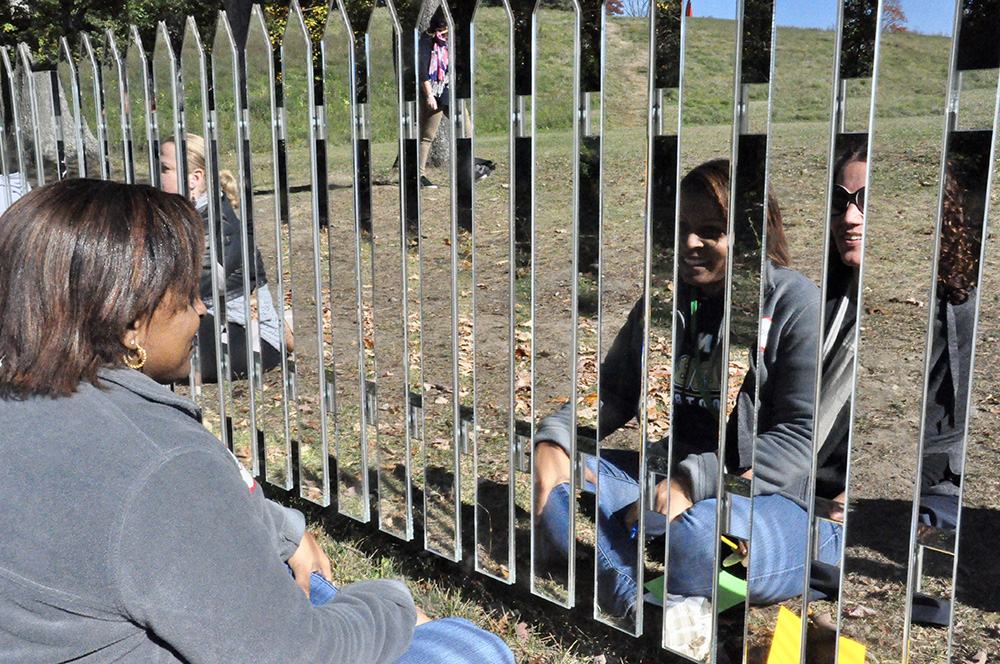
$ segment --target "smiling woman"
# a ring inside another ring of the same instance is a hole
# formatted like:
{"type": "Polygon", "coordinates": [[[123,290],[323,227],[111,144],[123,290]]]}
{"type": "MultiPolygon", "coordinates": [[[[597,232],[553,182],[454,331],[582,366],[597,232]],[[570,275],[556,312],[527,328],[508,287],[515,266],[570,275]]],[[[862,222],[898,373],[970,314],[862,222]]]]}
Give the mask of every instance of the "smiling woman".
{"type": "MultiPolygon", "coordinates": [[[[678,240],[679,254],[673,377],[673,439],[651,444],[648,454],[667,458],[668,443],[673,449],[674,476],[657,484],[654,497],[655,514],[646,518],[646,532],[670,530],[668,591],[674,594],[711,597],[714,570],[717,480],[721,463],[729,473],[755,478],[753,510],[749,498],[733,495],[730,526],[733,532],[749,532],[752,521],[755,538],[748,573],[751,603],[773,603],[802,593],[807,519],[806,481],[812,466],[812,434],[819,305],[818,288],[803,276],[789,268],[780,208],[773,196],[768,199],[762,318],[761,358],[751,355],[751,365],[728,423],[728,432],[737,439],[731,455],[719,455],[719,433],[724,369],[722,342],[727,264],[741,250],[733,248],[729,231],[730,162],[716,159],[691,170],[682,180],[678,240]],[[750,425],[756,413],[759,422],[756,434],[750,425]]],[[[587,459],[589,487],[593,488],[599,473],[602,486],[599,509],[608,534],[599,555],[599,600],[607,611],[620,616],[633,614],[637,600],[636,549],[631,537],[639,515],[638,457],[604,455],[587,459]]],[[[536,508],[546,551],[565,557],[570,499],[570,410],[566,407],[541,421],[536,434],[536,508]]],[[[605,437],[638,415],[641,391],[644,302],[638,302],[602,363],[599,437],[605,437]]],[[[820,560],[831,561],[840,551],[841,528],[828,523],[820,528],[820,560]]],[[[752,235],[759,239],[762,229],[754,227],[752,235]]]]}

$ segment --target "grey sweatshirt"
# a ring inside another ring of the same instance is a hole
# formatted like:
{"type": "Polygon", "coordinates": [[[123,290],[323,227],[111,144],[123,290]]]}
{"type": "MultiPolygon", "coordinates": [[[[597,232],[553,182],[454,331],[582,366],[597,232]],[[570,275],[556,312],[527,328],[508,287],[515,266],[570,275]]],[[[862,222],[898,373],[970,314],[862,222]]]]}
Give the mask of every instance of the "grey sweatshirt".
{"type": "MultiPolygon", "coordinates": [[[[812,461],[812,436],[819,316],[819,290],[810,280],[790,269],[776,266],[766,260],[762,317],[768,320],[761,367],[752,366],[742,388],[727,431],[738,440],[739,460],[732,460],[730,473],[749,468],[755,439],[757,448],[754,470],[756,494],[781,493],[804,507],[812,461]],[[757,433],[753,431],[755,372],[761,373],[757,433]]],[[[641,300],[619,333],[601,368],[600,437],[604,437],[637,415],[640,397],[643,326],[641,300]]],[[[680,471],[690,479],[694,502],[715,496],[718,470],[718,440],[690,441],[679,435],[678,446],[682,451],[674,454],[680,471]]],[[[535,435],[535,441],[551,440],[569,450],[571,427],[567,406],[540,422],[535,435]]],[[[650,446],[650,454],[666,456],[668,440],[664,439],[650,446]]],[[[689,321],[681,310],[677,321],[680,331],[674,337],[683,338],[689,321]]]]}
{"type": "Polygon", "coordinates": [[[84,383],[72,397],[0,400],[0,455],[5,467],[0,496],[0,660],[6,664],[50,662],[182,662],[379,663],[395,661],[408,647],[417,615],[406,585],[386,579],[346,585],[326,606],[313,608],[283,563],[296,549],[305,528],[302,515],[265,499],[261,489],[222,444],[199,424],[196,406],[133,370],[101,371],[103,390],[84,383]]]}

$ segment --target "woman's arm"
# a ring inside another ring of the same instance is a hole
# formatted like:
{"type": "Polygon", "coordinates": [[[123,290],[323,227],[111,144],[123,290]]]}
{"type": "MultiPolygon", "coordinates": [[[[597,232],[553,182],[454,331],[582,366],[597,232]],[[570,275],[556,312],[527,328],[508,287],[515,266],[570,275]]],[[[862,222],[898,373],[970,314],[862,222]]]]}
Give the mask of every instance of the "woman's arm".
{"type": "Polygon", "coordinates": [[[382,579],[344,586],[329,604],[314,608],[286,569],[254,502],[253,490],[221,452],[207,450],[183,452],[165,460],[138,483],[134,496],[125,506],[119,538],[111,544],[110,558],[121,603],[132,620],[148,629],[189,662],[245,661],[264,662],[334,662],[353,661],[392,662],[407,650],[417,617],[409,591],[401,583],[382,579]]]}
{"type": "Polygon", "coordinates": [[[779,322],[778,313],[782,312],[780,328],[774,329],[763,354],[767,380],[761,385],[755,460],[753,472],[756,494],[780,493],[794,499],[803,499],[812,465],[812,444],[820,304],[815,287],[810,283],[805,286],[785,293],[786,301],[774,305],[774,325],[779,322]]]}

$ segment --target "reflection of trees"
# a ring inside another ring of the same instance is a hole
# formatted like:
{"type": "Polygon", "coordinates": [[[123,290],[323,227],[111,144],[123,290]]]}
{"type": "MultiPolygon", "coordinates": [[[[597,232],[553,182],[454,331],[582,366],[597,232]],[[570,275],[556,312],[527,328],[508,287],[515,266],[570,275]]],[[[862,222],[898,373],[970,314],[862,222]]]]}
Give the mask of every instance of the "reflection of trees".
{"type": "Polygon", "coordinates": [[[657,0],[656,4],[655,27],[655,88],[675,88],[679,86],[680,58],[681,0],[657,0]]]}
{"type": "Polygon", "coordinates": [[[742,84],[766,83],[769,79],[773,8],[773,0],[746,0],[743,18],[742,42],[742,63],[741,80],[742,84]]]}
{"type": "Polygon", "coordinates": [[[842,79],[853,78],[866,78],[872,76],[874,60],[874,44],[877,32],[877,0],[844,0],[843,13],[843,27],[841,47],[840,75],[842,79]]]}
{"type": "Polygon", "coordinates": [[[962,0],[962,15],[959,36],[959,47],[957,65],[958,70],[987,69],[1000,67],[1000,41],[996,36],[996,27],[1000,22],[1000,0],[962,0]]]}

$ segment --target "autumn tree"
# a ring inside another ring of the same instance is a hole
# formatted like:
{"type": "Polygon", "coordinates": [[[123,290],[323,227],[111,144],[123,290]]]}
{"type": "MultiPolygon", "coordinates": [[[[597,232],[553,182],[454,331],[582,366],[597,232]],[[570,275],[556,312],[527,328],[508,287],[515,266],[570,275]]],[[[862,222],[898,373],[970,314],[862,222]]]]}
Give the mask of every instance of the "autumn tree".
{"type": "Polygon", "coordinates": [[[902,0],[884,0],[883,5],[883,15],[882,26],[884,30],[894,33],[903,33],[910,32],[906,26],[907,19],[902,7],[902,0]]]}

